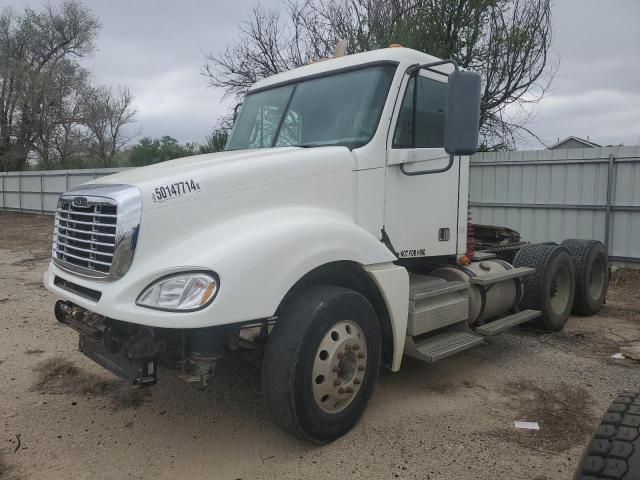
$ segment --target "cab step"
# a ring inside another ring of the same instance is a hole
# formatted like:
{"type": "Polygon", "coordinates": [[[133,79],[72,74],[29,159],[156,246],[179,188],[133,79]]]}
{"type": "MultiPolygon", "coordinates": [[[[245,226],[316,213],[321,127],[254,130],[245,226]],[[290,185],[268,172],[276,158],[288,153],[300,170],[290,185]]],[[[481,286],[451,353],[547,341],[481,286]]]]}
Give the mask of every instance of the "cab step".
{"type": "Polygon", "coordinates": [[[410,279],[409,313],[407,327],[407,335],[414,336],[420,335],[467,320],[469,309],[469,283],[461,281],[455,281],[449,282],[440,278],[411,274],[410,279]]]}
{"type": "Polygon", "coordinates": [[[466,331],[456,330],[450,330],[422,339],[417,339],[410,337],[406,337],[405,353],[410,356],[427,362],[432,363],[455,354],[462,351],[483,343],[484,341],[483,337],[466,331]]]}
{"type": "Polygon", "coordinates": [[[486,336],[494,335],[516,326],[534,319],[540,316],[541,312],[537,310],[524,310],[513,314],[490,322],[475,329],[475,332],[481,335],[486,336]]]}
{"type": "Polygon", "coordinates": [[[468,290],[468,283],[463,281],[447,281],[440,278],[424,276],[420,279],[413,280],[419,276],[415,275],[411,275],[410,296],[410,301],[415,303],[425,299],[456,292],[468,290]]]}

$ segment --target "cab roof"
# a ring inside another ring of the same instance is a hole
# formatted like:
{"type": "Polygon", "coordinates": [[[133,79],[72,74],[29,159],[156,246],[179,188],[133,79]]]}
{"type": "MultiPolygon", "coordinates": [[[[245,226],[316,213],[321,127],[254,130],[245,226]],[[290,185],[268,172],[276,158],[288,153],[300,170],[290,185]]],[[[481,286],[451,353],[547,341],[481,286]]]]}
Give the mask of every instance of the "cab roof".
{"type": "MultiPolygon", "coordinates": [[[[313,63],[271,76],[267,78],[260,80],[250,87],[249,92],[266,88],[306,77],[330,72],[336,70],[354,67],[360,65],[393,62],[409,64],[434,62],[441,59],[413,49],[402,47],[394,47],[381,49],[324,60],[313,63]]],[[[445,73],[451,72],[451,65],[443,65],[435,68],[445,73]]]]}

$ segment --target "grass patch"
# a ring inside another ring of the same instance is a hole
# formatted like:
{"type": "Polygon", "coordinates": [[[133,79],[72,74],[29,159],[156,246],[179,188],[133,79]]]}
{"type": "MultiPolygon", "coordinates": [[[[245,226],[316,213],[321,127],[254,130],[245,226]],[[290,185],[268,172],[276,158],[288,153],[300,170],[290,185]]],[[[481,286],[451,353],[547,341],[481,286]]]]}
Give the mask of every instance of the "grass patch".
{"type": "Polygon", "coordinates": [[[146,389],[142,390],[117,380],[108,380],[94,374],[82,371],[74,362],[62,356],[57,356],[40,362],[34,369],[36,379],[33,385],[33,390],[53,394],[74,394],[81,395],[102,396],[109,399],[114,410],[139,407],[146,397],[150,396],[150,392],[146,389]]]}
{"type": "Polygon", "coordinates": [[[48,391],[48,393],[67,393],[70,389],[75,388],[78,384],[76,380],[80,372],[77,366],[71,361],[61,356],[57,356],[40,362],[34,369],[37,375],[37,379],[33,386],[34,389],[40,391],[48,391]]]}
{"type": "Polygon", "coordinates": [[[508,428],[494,432],[495,435],[530,449],[545,452],[559,453],[578,445],[582,445],[592,432],[596,419],[590,410],[591,398],[588,392],[584,388],[563,384],[546,388],[528,381],[508,383],[503,391],[510,399],[509,403],[515,407],[516,413],[513,420],[537,421],[541,427],[539,431],[516,430],[512,425],[508,428]]]}

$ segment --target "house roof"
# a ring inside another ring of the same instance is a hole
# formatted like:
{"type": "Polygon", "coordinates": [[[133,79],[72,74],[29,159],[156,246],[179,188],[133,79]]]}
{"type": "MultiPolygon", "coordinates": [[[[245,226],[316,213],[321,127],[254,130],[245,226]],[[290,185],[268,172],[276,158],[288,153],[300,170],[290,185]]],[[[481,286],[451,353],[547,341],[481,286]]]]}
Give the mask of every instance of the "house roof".
{"type": "Polygon", "coordinates": [[[570,136],[548,147],[548,149],[555,149],[560,147],[564,144],[572,140],[579,143],[584,144],[585,148],[598,148],[602,146],[593,142],[574,136],[570,136]]]}

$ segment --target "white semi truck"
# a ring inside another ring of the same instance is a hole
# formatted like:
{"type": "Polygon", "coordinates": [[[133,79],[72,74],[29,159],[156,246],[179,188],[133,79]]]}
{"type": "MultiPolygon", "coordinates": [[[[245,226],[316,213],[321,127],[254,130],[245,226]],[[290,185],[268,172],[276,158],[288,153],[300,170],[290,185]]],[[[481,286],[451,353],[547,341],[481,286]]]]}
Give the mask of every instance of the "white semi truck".
{"type": "Polygon", "coordinates": [[[263,393],[275,422],[287,432],[312,442],[327,443],[348,432],[360,418],[372,393],[380,365],[398,372],[405,354],[430,363],[485,342],[486,337],[528,321],[546,330],[561,330],[572,311],[593,315],[602,306],[608,283],[607,254],[601,242],[581,240],[498,249],[500,253],[472,252],[468,229],[469,157],[477,148],[480,107],[480,79],[476,74],[459,70],[455,63],[406,48],[390,48],[313,63],[257,82],[246,94],[224,152],[188,157],[123,172],[90,182],[60,196],[57,208],[51,262],[44,279],[46,287],[60,298],[55,307],[56,318],[79,332],[81,352],[119,376],[142,387],[156,383],[158,364],[177,369],[184,379],[206,383],[221,356],[250,352],[261,361],[263,393]]]}

